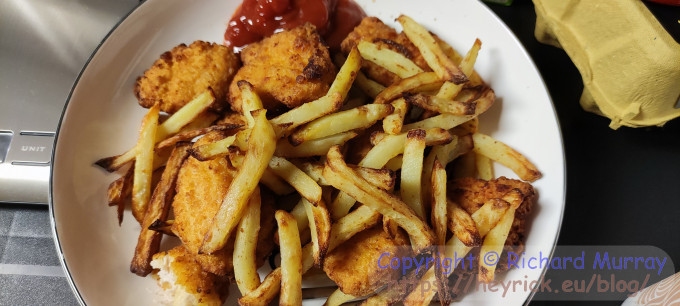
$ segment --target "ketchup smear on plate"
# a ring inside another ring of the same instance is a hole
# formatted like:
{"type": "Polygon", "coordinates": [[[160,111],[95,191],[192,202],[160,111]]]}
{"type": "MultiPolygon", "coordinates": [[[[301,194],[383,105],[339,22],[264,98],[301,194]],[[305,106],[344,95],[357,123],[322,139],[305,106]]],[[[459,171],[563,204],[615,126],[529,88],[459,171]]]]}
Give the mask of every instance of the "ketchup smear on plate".
{"type": "Polygon", "coordinates": [[[319,32],[333,50],[339,49],[341,42],[366,15],[359,5],[352,0],[244,0],[229,22],[225,35],[226,46],[239,48],[281,31],[294,28],[307,22],[314,24],[319,32]]]}

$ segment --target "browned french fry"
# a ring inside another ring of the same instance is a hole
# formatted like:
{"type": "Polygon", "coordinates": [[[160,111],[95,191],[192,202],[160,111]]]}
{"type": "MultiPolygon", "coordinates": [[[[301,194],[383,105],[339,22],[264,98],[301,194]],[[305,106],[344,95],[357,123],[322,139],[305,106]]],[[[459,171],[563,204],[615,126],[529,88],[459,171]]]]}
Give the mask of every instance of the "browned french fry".
{"type": "Polygon", "coordinates": [[[304,172],[298,168],[293,164],[284,158],[273,156],[269,162],[269,169],[275,174],[287,182],[300,193],[300,195],[315,205],[321,200],[322,194],[322,189],[317,183],[304,172]]]}
{"type": "Polygon", "coordinates": [[[394,100],[391,104],[394,107],[394,111],[383,119],[383,129],[386,133],[394,135],[401,133],[401,132],[406,114],[408,112],[409,106],[403,98],[394,100]]]}
{"type": "Polygon", "coordinates": [[[371,185],[357,175],[346,165],[340,152],[339,147],[335,146],[329,150],[324,171],[324,176],[328,182],[336,188],[348,194],[358,201],[374,209],[380,213],[387,216],[392,219],[410,235],[415,252],[422,251],[432,246],[434,242],[434,238],[433,234],[425,222],[419,218],[412,209],[391,193],[371,185]]]}
{"type": "Polygon", "coordinates": [[[279,292],[281,287],[281,267],[278,267],[268,274],[260,285],[256,289],[238,299],[239,305],[246,306],[260,306],[269,305],[279,292]]]}
{"type": "Polygon", "coordinates": [[[403,26],[403,32],[409,39],[419,50],[430,67],[441,79],[452,82],[456,84],[461,84],[468,81],[467,76],[446,56],[430,33],[422,26],[409,17],[401,14],[396,20],[403,26]]]}
{"type": "Polygon", "coordinates": [[[446,187],[447,181],[446,172],[443,166],[438,159],[435,159],[431,177],[432,193],[432,223],[438,242],[437,240],[438,245],[442,245],[446,242],[447,226],[447,208],[446,187]]]}
{"type": "MultiPolygon", "coordinates": [[[[437,43],[442,50],[451,61],[456,65],[460,65],[464,57],[460,54],[452,47],[447,43],[436,36],[434,37],[437,43]]],[[[466,74],[469,79],[468,85],[472,86],[476,86],[484,84],[484,82],[478,74],[477,72],[473,70],[472,74],[466,74]]]]}
{"type": "Polygon", "coordinates": [[[341,133],[321,138],[306,141],[296,146],[292,145],[287,139],[282,139],[278,141],[275,153],[274,155],[287,158],[320,156],[325,156],[332,145],[343,145],[348,141],[358,135],[358,133],[354,131],[349,131],[347,132],[341,133]]]}
{"type": "Polygon", "coordinates": [[[325,205],[324,201],[319,201],[316,206],[304,199],[302,200],[308,219],[308,224],[310,230],[314,261],[316,266],[321,267],[329,246],[330,241],[331,225],[330,215],[325,205]]]}
{"type": "Polygon", "coordinates": [[[300,239],[295,218],[288,213],[282,210],[278,210],[275,214],[278,227],[279,240],[280,244],[281,262],[281,293],[279,301],[279,305],[301,305],[302,301],[302,289],[301,285],[302,273],[302,253],[300,239]]]}
{"type": "Polygon", "coordinates": [[[153,195],[144,216],[142,223],[142,229],[139,235],[133,258],[130,267],[130,271],[140,276],[145,276],[150,273],[153,269],[150,264],[153,255],[159,251],[162,234],[149,228],[155,221],[165,221],[175,192],[175,184],[182,164],[189,154],[190,143],[178,143],[171,155],[160,181],[154,190],[153,195]]]}
{"type": "MultiPolygon", "coordinates": [[[[404,133],[396,135],[384,135],[382,139],[370,150],[359,164],[359,166],[375,168],[379,168],[383,166],[391,159],[404,152],[404,148],[406,141],[407,133],[404,133]]],[[[452,137],[446,130],[438,128],[433,128],[426,131],[426,145],[432,145],[445,144],[451,142],[452,137]]]]}
{"type": "MultiPolygon", "coordinates": [[[[507,211],[495,227],[489,231],[485,238],[480,251],[480,259],[485,258],[487,253],[493,252],[499,256],[503,252],[503,248],[514,220],[515,212],[514,208],[507,209],[507,211]]],[[[496,267],[498,260],[493,264],[491,264],[484,260],[479,260],[479,267],[478,282],[487,283],[493,281],[496,267]]]]}
{"type": "Polygon", "coordinates": [[[223,156],[229,153],[231,147],[236,147],[243,151],[246,151],[248,139],[250,136],[250,128],[245,130],[242,130],[235,134],[214,142],[201,145],[192,149],[192,156],[201,161],[208,160],[219,156],[223,156]]]}
{"type": "Polygon", "coordinates": [[[157,143],[154,150],[158,150],[173,146],[176,143],[182,141],[189,141],[196,137],[206,134],[213,131],[226,131],[240,128],[242,126],[234,125],[215,125],[207,127],[188,131],[178,133],[164,140],[157,143]]]}
{"type": "MultiPolygon", "coordinates": [[[[477,57],[479,51],[481,47],[481,41],[478,39],[476,39],[473,45],[466,55],[464,59],[460,62],[460,70],[467,76],[471,76],[474,72],[473,67],[477,57]]],[[[461,90],[464,84],[455,84],[450,82],[446,82],[438,92],[437,96],[447,100],[456,97],[461,90]]]]}
{"type": "Polygon", "coordinates": [[[381,48],[377,45],[373,43],[365,41],[360,41],[357,46],[363,58],[372,62],[384,68],[402,78],[406,78],[425,71],[409,59],[400,53],[391,50],[386,48],[381,48]]]}
{"type": "Polygon", "coordinates": [[[242,111],[248,123],[248,128],[252,128],[254,124],[254,120],[251,114],[252,111],[260,109],[263,109],[263,105],[259,97],[255,92],[254,87],[248,82],[244,80],[241,80],[236,83],[238,87],[241,92],[242,104],[242,111]]]}
{"type": "MultiPolygon", "coordinates": [[[[444,168],[452,161],[467,152],[471,152],[473,144],[471,136],[459,137],[454,135],[452,140],[449,144],[433,146],[423,164],[423,177],[431,177],[435,159],[438,159],[444,168]]],[[[430,181],[426,180],[423,183],[423,198],[427,199],[430,198],[430,181]]]]}
{"type": "Polygon", "coordinates": [[[407,133],[407,138],[405,145],[401,170],[400,192],[402,200],[412,209],[413,209],[420,218],[426,220],[426,209],[422,200],[421,188],[422,186],[421,179],[423,163],[423,155],[424,155],[426,131],[417,129],[419,130],[412,130],[407,133]]]}
{"type": "Polygon", "coordinates": [[[233,258],[234,278],[239,289],[242,295],[246,295],[257,288],[260,284],[260,279],[257,270],[257,260],[256,251],[258,238],[260,227],[260,211],[261,201],[259,188],[256,188],[249,200],[248,206],[240,223],[235,237],[233,258]]]}
{"type": "MultiPolygon", "coordinates": [[[[372,98],[374,98],[381,92],[386,88],[377,82],[368,78],[368,77],[359,70],[355,80],[355,84],[367,95],[372,98]]],[[[337,53],[334,57],[334,63],[338,66],[343,66],[346,59],[341,53],[337,53]]]]}
{"type": "Polygon", "coordinates": [[[503,143],[487,135],[476,133],[472,136],[474,143],[474,151],[479,154],[483,155],[511,169],[523,180],[533,182],[542,176],[539,170],[520,153],[503,143]]]}
{"type": "MultiPolygon", "coordinates": [[[[477,228],[477,226],[470,215],[466,211],[462,209],[455,203],[449,202],[447,208],[445,205],[446,213],[448,216],[448,227],[454,235],[466,245],[472,247],[481,245],[481,236],[477,228]]],[[[496,202],[499,200],[489,200],[492,202],[496,202]]]]}
{"type": "Polygon", "coordinates": [[[134,173],[134,161],[126,173],[125,172],[124,176],[115,181],[111,183],[108,189],[108,198],[109,206],[117,206],[117,214],[119,225],[122,224],[123,217],[124,213],[124,209],[127,202],[131,199],[133,179],[134,173]]]}
{"type": "MultiPolygon", "coordinates": [[[[378,169],[362,167],[351,167],[357,174],[370,183],[382,189],[390,190],[394,187],[395,181],[395,172],[388,169],[378,169]]],[[[304,172],[321,186],[326,186],[330,185],[325,179],[322,174],[324,166],[319,163],[313,163],[305,162],[300,165],[300,169],[304,172]]]]}
{"type": "Polygon", "coordinates": [[[405,92],[415,92],[423,86],[433,86],[437,87],[444,83],[435,72],[423,72],[401,80],[398,82],[388,87],[375,97],[374,104],[383,104],[388,103],[394,99],[402,97],[405,92]]]}
{"type": "Polygon", "coordinates": [[[255,123],[250,135],[248,143],[248,148],[243,162],[232,182],[218,211],[214,218],[198,253],[209,254],[222,248],[225,244],[228,238],[242,217],[244,209],[250,196],[256,187],[274,153],[276,142],[275,135],[272,127],[266,118],[266,110],[262,109],[253,112],[255,123]]]}
{"type": "Polygon", "coordinates": [[[490,88],[486,88],[477,99],[468,100],[476,102],[475,113],[471,115],[460,116],[448,114],[442,114],[403,126],[403,130],[418,129],[416,128],[425,129],[437,127],[443,128],[448,130],[469,121],[487,111],[495,101],[495,93],[490,88]]]}
{"type": "Polygon", "coordinates": [[[132,192],[132,213],[136,220],[141,224],[144,219],[144,215],[146,211],[151,194],[151,178],[153,170],[153,153],[154,139],[158,126],[158,117],[160,108],[160,104],[155,104],[148,112],[142,120],[142,126],[140,130],[140,135],[136,147],[136,153],[132,192]]]}
{"type": "Polygon", "coordinates": [[[406,101],[412,105],[416,105],[426,110],[432,111],[437,113],[461,116],[474,115],[476,107],[476,102],[468,102],[445,99],[440,97],[423,94],[410,94],[404,96],[406,101]]]}
{"type": "Polygon", "coordinates": [[[487,157],[483,155],[479,154],[477,154],[476,158],[476,162],[477,172],[480,179],[486,180],[490,180],[494,178],[493,169],[493,164],[491,160],[487,157]]]}

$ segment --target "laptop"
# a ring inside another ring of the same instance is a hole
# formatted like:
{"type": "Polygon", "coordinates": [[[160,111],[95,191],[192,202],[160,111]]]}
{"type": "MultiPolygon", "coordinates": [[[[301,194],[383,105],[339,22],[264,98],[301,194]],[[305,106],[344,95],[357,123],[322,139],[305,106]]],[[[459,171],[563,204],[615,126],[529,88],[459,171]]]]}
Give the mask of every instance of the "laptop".
{"type": "Polygon", "coordinates": [[[54,137],[65,102],[75,80],[91,54],[114,25],[138,4],[138,0],[79,0],[8,0],[0,2],[0,203],[25,203],[43,205],[48,203],[48,186],[54,137]]]}

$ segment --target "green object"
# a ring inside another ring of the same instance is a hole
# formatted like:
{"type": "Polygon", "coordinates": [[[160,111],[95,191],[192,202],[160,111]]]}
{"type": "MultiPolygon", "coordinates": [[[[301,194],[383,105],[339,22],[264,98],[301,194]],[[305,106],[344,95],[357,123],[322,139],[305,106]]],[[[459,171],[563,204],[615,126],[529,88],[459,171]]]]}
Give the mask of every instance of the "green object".
{"type": "Polygon", "coordinates": [[[507,6],[510,6],[512,4],[513,0],[482,0],[485,2],[490,3],[499,4],[507,6]]]}

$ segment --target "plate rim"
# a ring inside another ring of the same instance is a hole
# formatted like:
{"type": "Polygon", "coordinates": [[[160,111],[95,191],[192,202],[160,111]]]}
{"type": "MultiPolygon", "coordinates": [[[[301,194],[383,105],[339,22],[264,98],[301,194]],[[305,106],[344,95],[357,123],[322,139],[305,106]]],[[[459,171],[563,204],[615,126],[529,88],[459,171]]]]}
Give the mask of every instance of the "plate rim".
{"type": "MultiPolygon", "coordinates": [[[[80,305],[87,305],[76,285],[65,260],[64,253],[62,249],[56,224],[56,219],[54,213],[54,198],[53,194],[54,182],[54,164],[57,145],[65,115],[74,93],[80,82],[82,76],[91,62],[98,53],[100,49],[117,29],[124,22],[135,12],[143,6],[150,2],[154,1],[143,0],[124,15],[120,19],[102,39],[90,55],[75,79],[67,97],[61,112],[54,138],[51,155],[51,160],[52,164],[50,168],[48,190],[48,213],[54,242],[60,264],[71,289],[80,305]]],[[[480,3],[484,10],[500,23],[505,31],[520,48],[523,54],[527,59],[538,76],[540,83],[545,91],[548,99],[557,128],[561,150],[562,160],[562,192],[561,207],[559,213],[557,230],[549,254],[549,258],[553,257],[562,229],[564,214],[566,206],[567,184],[567,165],[566,152],[564,142],[564,138],[560,121],[552,96],[541,73],[532,57],[517,36],[499,16],[485,4],[480,3]]],[[[527,306],[535,295],[536,291],[531,291],[522,304],[527,306]]],[[[543,279],[548,269],[544,267],[538,278],[543,279]]]]}

